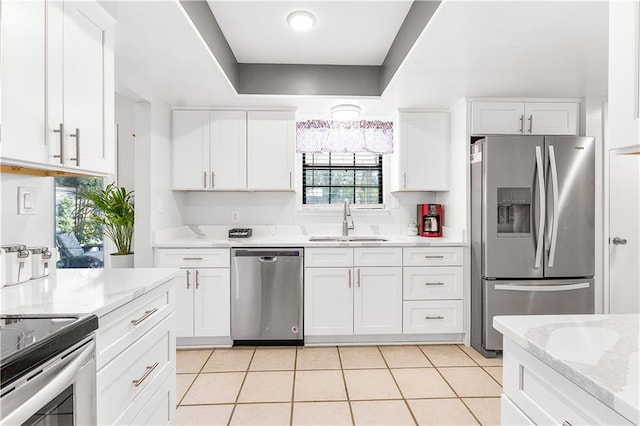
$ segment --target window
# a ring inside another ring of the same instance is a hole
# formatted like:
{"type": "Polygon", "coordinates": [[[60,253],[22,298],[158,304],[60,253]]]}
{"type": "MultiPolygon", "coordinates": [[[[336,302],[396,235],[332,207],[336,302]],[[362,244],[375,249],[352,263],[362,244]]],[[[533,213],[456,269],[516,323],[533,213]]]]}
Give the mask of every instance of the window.
{"type": "Polygon", "coordinates": [[[351,204],[368,205],[381,205],[383,201],[382,174],[382,155],[368,152],[354,153],[320,152],[322,153],[302,153],[302,160],[303,192],[302,190],[303,205],[314,205],[341,204],[346,198],[351,204]]]}

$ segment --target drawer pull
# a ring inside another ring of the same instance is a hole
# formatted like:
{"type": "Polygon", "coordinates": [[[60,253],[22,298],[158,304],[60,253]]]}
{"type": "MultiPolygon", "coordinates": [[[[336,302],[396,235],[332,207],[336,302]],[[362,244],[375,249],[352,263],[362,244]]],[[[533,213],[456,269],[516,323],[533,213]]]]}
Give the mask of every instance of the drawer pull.
{"type": "Polygon", "coordinates": [[[428,259],[442,259],[445,257],[442,255],[426,255],[425,258],[428,259]]]}
{"type": "Polygon", "coordinates": [[[201,257],[183,257],[183,260],[186,261],[201,261],[204,259],[201,257]]]}
{"type": "Polygon", "coordinates": [[[195,281],[196,289],[200,288],[199,287],[199,270],[196,270],[195,273],[195,281]]]}
{"type": "Polygon", "coordinates": [[[135,387],[137,387],[143,383],[147,378],[155,369],[159,364],[160,363],[156,362],[152,365],[146,367],[146,371],[140,379],[134,380],[131,382],[133,383],[135,387]]]}
{"type": "Polygon", "coordinates": [[[440,320],[445,318],[442,316],[426,316],[425,319],[428,320],[440,320]]]}
{"type": "Polygon", "coordinates": [[[425,285],[428,286],[443,286],[444,284],[444,282],[425,282],[425,285]]]}
{"type": "Polygon", "coordinates": [[[138,319],[134,320],[131,320],[131,324],[134,326],[136,326],[138,325],[147,319],[155,313],[157,312],[157,308],[154,308],[154,309],[146,311],[145,312],[143,316],[138,319]]]}
{"type": "Polygon", "coordinates": [[[187,289],[191,288],[190,287],[190,272],[188,269],[186,272],[186,279],[187,289]]]}

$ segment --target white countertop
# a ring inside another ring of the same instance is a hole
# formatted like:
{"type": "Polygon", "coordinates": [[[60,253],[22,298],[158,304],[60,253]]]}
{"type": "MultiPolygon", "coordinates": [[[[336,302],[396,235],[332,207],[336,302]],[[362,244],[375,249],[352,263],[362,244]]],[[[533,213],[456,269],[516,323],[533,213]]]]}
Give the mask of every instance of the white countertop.
{"type": "Polygon", "coordinates": [[[639,360],[640,314],[629,314],[627,315],[561,315],[509,316],[495,317],[493,324],[497,330],[575,384],[620,414],[636,424],[640,423],[640,402],[639,383],[640,379],[639,360]]]}
{"type": "Polygon", "coordinates": [[[178,274],[178,270],[171,268],[130,268],[126,269],[60,269],[52,272],[49,276],[6,287],[0,288],[0,314],[57,314],[90,313],[100,317],[147,292],[159,286],[178,274]]]}
{"type": "Polygon", "coordinates": [[[359,225],[357,231],[351,231],[349,235],[354,236],[360,236],[364,235],[385,237],[389,241],[371,242],[325,242],[309,241],[309,236],[338,236],[342,231],[335,226],[317,225],[293,225],[289,226],[246,226],[252,228],[252,238],[227,238],[228,231],[232,226],[185,226],[155,231],[153,246],[157,248],[219,248],[242,247],[328,247],[337,246],[341,247],[412,246],[463,246],[467,245],[455,230],[445,230],[444,237],[434,238],[402,235],[400,226],[385,226],[359,225]]]}

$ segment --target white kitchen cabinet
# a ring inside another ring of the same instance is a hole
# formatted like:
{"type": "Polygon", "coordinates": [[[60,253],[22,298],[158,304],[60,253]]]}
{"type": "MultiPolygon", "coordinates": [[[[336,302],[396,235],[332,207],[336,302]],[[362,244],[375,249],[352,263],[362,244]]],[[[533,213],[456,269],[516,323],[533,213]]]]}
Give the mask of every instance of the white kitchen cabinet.
{"type": "Polygon", "coordinates": [[[246,190],[246,112],[240,111],[173,110],[173,189],[186,190],[246,190]]]}
{"type": "Polygon", "coordinates": [[[609,5],[609,57],[608,80],[608,131],[607,144],[610,149],[624,148],[636,146],[633,152],[640,152],[640,70],[638,66],[640,53],[638,47],[640,35],[640,6],[637,1],[611,1],[609,5]]]}
{"type": "Polygon", "coordinates": [[[156,267],[177,267],[182,269],[179,281],[176,286],[176,298],[177,302],[176,313],[176,336],[181,338],[204,337],[230,337],[230,254],[229,249],[158,249],[156,255],[156,267]]]}
{"type": "Polygon", "coordinates": [[[294,186],[295,138],[295,121],[293,112],[285,111],[249,111],[247,115],[248,121],[247,127],[248,131],[247,166],[248,174],[247,187],[251,190],[293,190],[294,186]]]}
{"type": "Polygon", "coordinates": [[[353,334],[357,335],[372,334],[402,334],[402,267],[358,267],[354,269],[355,277],[353,334]]]}
{"type": "Polygon", "coordinates": [[[577,135],[579,130],[579,102],[528,102],[506,101],[472,101],[472,118],[471,133],[475,135],[507,134],[542,135],[577,135]]]}
{"type": "Polygon", "coordinates": [[[392,191],[447,191],[449,186],[449,155],[450,149],[449,132],[449,114],[442,112],[401,112],[399,119],[399,136],[395,150],[394,157],[396,174],[392,182],[392,191]]]}
{"type": "Polygon", "coordinates": [[[349,268],[305,268],[304,279],[304,334],[309,336],[320,335],[353,335],[353,270],[349,268]]]}
{"type": "Polygon", "coordinates": [[[113,173],[115,163],[114,116],[114,21],[95,1],[82,2],[42,1],[29,2],[9,1],[3,3],[2,46],[3,103],[2,114],[2,161],[11,164],[103,174],[113,173]]]}

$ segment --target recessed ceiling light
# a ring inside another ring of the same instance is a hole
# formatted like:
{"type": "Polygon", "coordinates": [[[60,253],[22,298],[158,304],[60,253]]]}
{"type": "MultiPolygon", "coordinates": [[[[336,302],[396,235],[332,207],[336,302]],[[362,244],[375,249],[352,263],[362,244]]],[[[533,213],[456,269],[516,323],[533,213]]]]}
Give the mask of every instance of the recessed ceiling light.
{"type": "Polygon", "coordinates": [[[311,13],[307,11],[299,10],[290,13],[287,17],[287,21],[290,26],[294,29],[298,31],[307,31],[311,29],[316,23],[316,17],[311,13]]]}
{"type": "Polygon", "coordinates": [[[335,106],[331,108],[331,114],[333,119],[340,120],[346,120],[344,121],[354,120],[359,117],[360,113],[360,107],[356,105],[350,104],[341,104],[335,106]]]}

